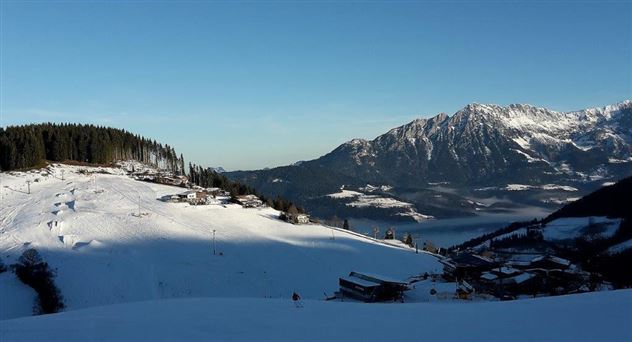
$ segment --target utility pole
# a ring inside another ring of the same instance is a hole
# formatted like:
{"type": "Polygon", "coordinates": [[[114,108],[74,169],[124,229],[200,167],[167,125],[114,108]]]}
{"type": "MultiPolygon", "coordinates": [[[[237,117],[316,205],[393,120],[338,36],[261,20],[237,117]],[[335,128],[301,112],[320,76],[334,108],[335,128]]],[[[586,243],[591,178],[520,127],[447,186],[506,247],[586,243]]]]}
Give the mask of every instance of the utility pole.
{"type": "Polygon", "coordinates": [[[213,255],[216,255],[216,248],[215,239],[216,231],[214,228],[213,233],[213,255]]]}
{"type": "Polygon", "coordinates": [[[33,181],[28,180],[26,181],[28,190],[28,194],[30,194],[30,183],[33,181]]]}

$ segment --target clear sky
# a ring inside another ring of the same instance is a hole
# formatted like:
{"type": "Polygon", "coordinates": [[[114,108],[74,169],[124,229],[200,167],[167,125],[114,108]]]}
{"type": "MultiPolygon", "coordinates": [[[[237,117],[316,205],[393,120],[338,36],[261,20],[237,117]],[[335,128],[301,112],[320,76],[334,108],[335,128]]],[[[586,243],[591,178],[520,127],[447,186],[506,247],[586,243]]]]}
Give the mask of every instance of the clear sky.
{"type": "Polygon", "coordinates": [[[373,137],[418,117],[428,117],[444,111],[450,115],[470,102],[506,104],[527,103],[563,111],[604,105],[632,98],[632,3],[628,1],[463,1],[249,2],[165,1],[93,2],[1,1],[0,109],[2,126],[36,122],[73,122],[92,123],[123,128],[171,145],[193,162],[230,169],[249,169],[276,166],[319,157],[349,139],[373,137]]]}

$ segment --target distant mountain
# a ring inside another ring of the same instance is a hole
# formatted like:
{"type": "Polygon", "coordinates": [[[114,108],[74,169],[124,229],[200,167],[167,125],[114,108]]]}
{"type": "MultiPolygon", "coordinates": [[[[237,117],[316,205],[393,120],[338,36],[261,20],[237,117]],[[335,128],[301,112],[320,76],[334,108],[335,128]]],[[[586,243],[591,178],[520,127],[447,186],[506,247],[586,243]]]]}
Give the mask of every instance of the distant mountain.
{"type": "Polygon", "coordinates": [[[225,173],[226,171],[223,167],[219,166],[221,167],[208,167],[208,170],[211,171],[218,173],[225,173]]]}
{"type": "MultiPolygon", "coordinates": [[[[521,104],[505,106],[476,104],[468,105],[451,116],[442,113],[427,119],[418,119],[389,131],[373,140],[355,139],[345,143],[322,157],[295,165],[257,171],[231,172],[226,175],[255,186],[269,195],[282,194],[298,201],[311,210],[323,215],[339,214],[341,209],[338,199],[322,197],[337,191],[344,185],[348,189],[356,190],[369,184],[376,186],[389,185],[388,196],[410,203],[421,213],[436,216],[461,216],[513,205],[517,202],[553,207],[567,202],[599,187],[605,180],[615,180],[632,174],[632,100],[609,106],[570,112],[562,112],[521,104]],[[474,198],[505,198],[510,201],[495,201],[477,202],[474,198]]],[[[363,217],[364,214],[356,214],[343,210],[343,214],[363,217]]],[[[395,217],[391,213],[379,216],[395,217]]],[[[343,209],[350,209],[347,202],[343,209]]]]}

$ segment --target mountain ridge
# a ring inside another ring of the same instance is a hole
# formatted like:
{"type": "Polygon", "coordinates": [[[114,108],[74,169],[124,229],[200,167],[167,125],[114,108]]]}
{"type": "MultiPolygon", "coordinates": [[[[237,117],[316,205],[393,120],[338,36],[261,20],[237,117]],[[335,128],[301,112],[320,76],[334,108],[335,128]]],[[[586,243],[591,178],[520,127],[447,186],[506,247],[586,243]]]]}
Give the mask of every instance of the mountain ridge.
{"type": "MultiPolygon", "coordinates": [[[[388,185],[397,188],[428,189],[432,184],[441,183],[466,190],[460,192],[464,197],[471,196],[472,188],[492,188],[506,187],[510,184],[538,185],[557,184],[578,188],[581,192],[594,190],[599,181],[617,179],[632,174],[632,101],[626,100],[611,105],[566,112],[561,112],[524,104],[514,104],[506,106],[479,104],[468,104],[452,115],[441,113],[429,118],[419,118],[389,130],[371,140],[353,139],[342,144],[319,158],[301,163],[300,166],[286,166],[267,170],[229,172],[228,176],[268,190],[271,196],[279,191],[293,199],[326,195],[319,181],[330,182],[332,178],[351,178],[355,184],[341,183],[336,187],[344,185],[365,186],[361,184],[388,185]],[[308,194],[294,192],[289,184],[312,182],[315,188],[308,194]],[[277,185],[289,174],[294,174],[287,179],[283,189],[265,183],[275,178],[277,185]],[[296,167],[308,173],[317,180],[302,178],[296,167]]],[[[479,191],[476,195],[490,196],[479,191]]],[[[334,190],[332,186],[327,189],[330,193],[334,190]]],[[[473,208],[466,209],[472,214],[473,208]]],[[[539,197],[536,202],[545,200],[539,197]]]]}

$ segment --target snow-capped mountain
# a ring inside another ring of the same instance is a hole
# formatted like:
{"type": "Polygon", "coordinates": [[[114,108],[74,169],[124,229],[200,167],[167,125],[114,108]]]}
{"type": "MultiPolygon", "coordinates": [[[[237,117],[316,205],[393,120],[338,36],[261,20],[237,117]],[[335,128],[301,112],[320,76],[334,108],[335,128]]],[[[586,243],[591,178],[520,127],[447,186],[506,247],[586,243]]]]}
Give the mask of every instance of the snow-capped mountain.
{"type": "Polygon", "coordinates": [[[615,105],[565,113],[526,105],[510,105],[505,107],[494,105],[470,104],[451,116],[442,113],[428,119],[417,119],[405,125],[395,128],[371,141],[355,139],[344,144],[318,160],[319,164],[338,170],[346,174],[366,178],[370,181],[411,186],[432,182],[449,182],[459,184],[480,184],[554,182],[564,179],[582,180],[606,176],[616,171],[611,169],[612,164],[626,164],[628,171],[632,165],[632,101],[626,101],[615,105]]]}
{"type": "Polygon", "coordinates": [[[223,167],[219,166],[220,167],[209,167],[207,168],[211,171],[213,171],[217,173],[225,173],[226,171],[223,167]]]}
{"type": "MultiPolygon", "coordinates": [[[[476,104],[469,104],[451,116],[442,113],[430,118],[421,118],[391,130],[372,140],[354,139],[341,145],[325,156],[293,166],[257,171],[228,173],[229,177],[240,180],[263,190],[269,195],[280,193],[305,205],[309,211],[314,198],[335,192],[344,184],[350,190],[355,190],[367,184],[390,186],[392,195],[414,202],[418,211],[428,215],[445,216],[445,208],[462,213],[449,212],[451,216],[480,210],[455,197],[438,212],[428,206],[438,195],[430,194],[419,197],[417,191],[430,189],[437,190],[436,185],[458,189],[453,195],[469,196],[474,189],[478,190],[474,197],[494,196],[488,192],[507,190],[538,191],[544,193],[528,200],[545,206],[565,202],[597,188],[606,181],[619,179],[632,173],[632,101],[627,100],[613,105],[570,112],[561,112],[524,104],[515,104],[507,106],[476,104]],[[552,192],[569,189],[578,192],[568,198],[552,192]],[[284,183],[269,184],[272,179],[284,179],[284,183]],[[302,184],[299,190],[295,184],[302,184]],[[307,190],[305,184],[311,184],[307,190]]],[[[328,205],[319,200],[317,211],[328,205]]]]}

